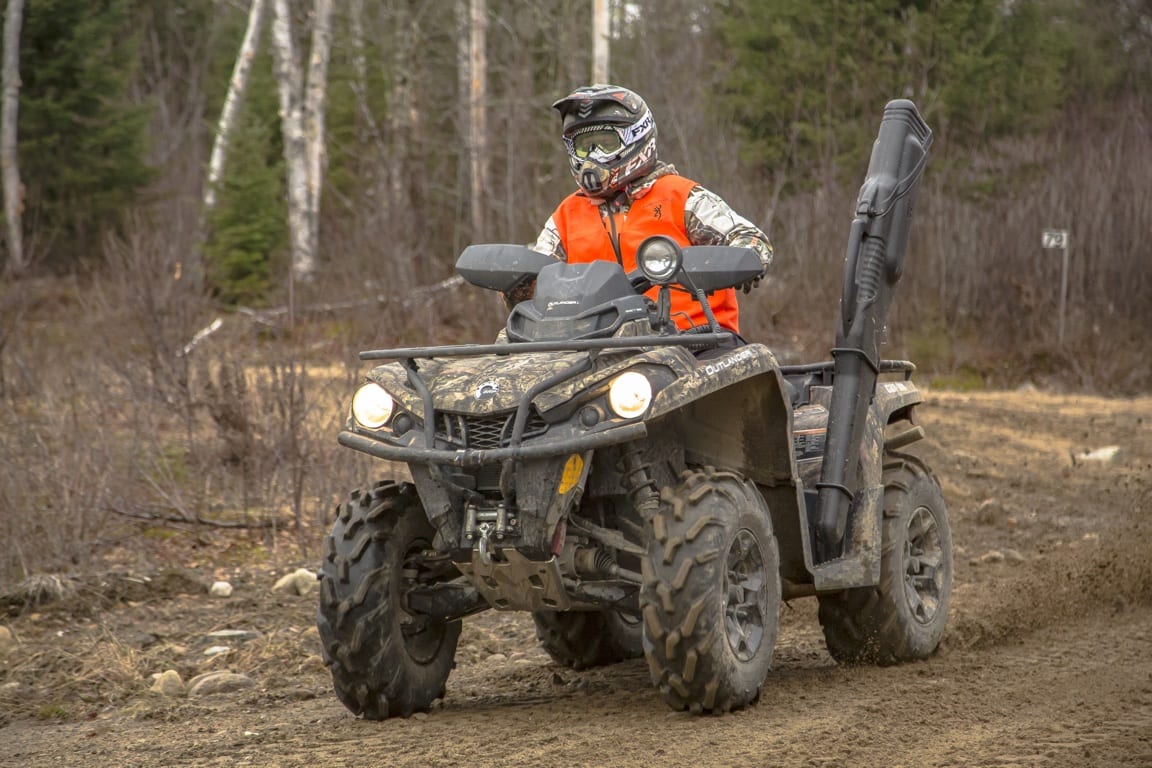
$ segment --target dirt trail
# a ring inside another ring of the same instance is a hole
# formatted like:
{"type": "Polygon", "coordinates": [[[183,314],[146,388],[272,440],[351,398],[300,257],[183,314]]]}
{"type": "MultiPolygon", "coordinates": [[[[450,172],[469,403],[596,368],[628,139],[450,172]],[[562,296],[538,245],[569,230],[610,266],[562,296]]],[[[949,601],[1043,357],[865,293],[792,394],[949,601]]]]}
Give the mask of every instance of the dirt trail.
{"type": "Polygon", "coordinates": [[[116,607],[83,626],[64,626],[64,618],[16,619],[10,625],[25,644],[63,642],[67,658],[83,659],[85,642],[148,630],[185,644],[216,627],[258,626],[266,638],[263,654],[240,655],[228,663],[258,681],[257,688],[176,702],[141,693],[91,707],[89,721],[42,722],[17,712],[0,732],[0,765],[41,766],[539,766],[1152,766],[1152,399],[1113,400],[1028,393],[931,394],[921,416],[930,438],[919,449],[940,476],[953,521],[957,568],[953,612],[941,654],[926,662],[890,668],[838,667],[826,654],[811,599],[786,605],[773,670],[758,705],[723,717],[695,718],[668,710],[652,687],[643,660],[578,673],[554,666],[536,644],[528,617],[490,612],[467,622],[444,705],[425,716],[379,723],[355,720],[336,700],[315,657],[317,641],[309,629],[313,599],[273,597],[254,587],[223,603],[199,596],[116,607]],[[1073,462],[1076,453],[1115,444],[1124,450],[1112,463],[1073,462]]]}

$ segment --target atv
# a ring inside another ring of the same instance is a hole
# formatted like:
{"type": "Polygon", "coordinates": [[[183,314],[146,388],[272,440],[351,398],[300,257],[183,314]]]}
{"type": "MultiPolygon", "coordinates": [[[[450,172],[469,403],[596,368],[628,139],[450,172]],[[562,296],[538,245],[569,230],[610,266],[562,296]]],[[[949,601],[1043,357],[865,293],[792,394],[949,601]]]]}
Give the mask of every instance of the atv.
{"type": "Polygon", "coordinates": [[[849,233],[840,324],[830,362],[783,366],[764,344],[746,343],[714,321],[706,295],[757,280],[762,264],[749,248],[687,246],[657,235],[640,246],[634,275],[612,262],[565,264],[518,245],[469,245],[457,262],[457,272],[475,286],[505,293],[534,278],[535,296],[514,306],[495,343],[366,351],[360,359],[379,362],[355,393],[341,445],[409,467],[412,482],[383,481],[350,494],[325,541],[317,625],[337,696],[353,712],[369,719],[411,715],[443,697],[464,618],[486,609],[531,611],[542,645],[557,663],[579,669],[645,656],[655,684],[671,708],[699,713],[725,712],[755,702],[772,664],[780,601],[814,595],[829,651],[838,662],[890,664],[924,658],[935,652],[944,630],[952,583],[952,553],[948,519],[940,487],[925,462],[903,450],[925,434],[912,415],[923,398],[911,379],[914,364],[878,356],[885,318],[903,263],[914,193],[926,161],[932,134],[910,101],[888,103],[849,233]],[[683,333],[669,311],[671,290],[687,291],[700,302],[710,323],[683,333]]]}

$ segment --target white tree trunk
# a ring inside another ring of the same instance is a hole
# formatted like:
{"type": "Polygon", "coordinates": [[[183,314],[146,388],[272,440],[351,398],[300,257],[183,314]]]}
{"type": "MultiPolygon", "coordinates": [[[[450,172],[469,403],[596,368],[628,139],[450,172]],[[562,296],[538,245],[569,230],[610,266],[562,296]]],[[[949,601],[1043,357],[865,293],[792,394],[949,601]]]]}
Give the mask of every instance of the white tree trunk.
{"type": "Polygon", "coordinates": [[[204,197],[205,215],[215,207],[219,181],[222,177],[227,159],[228,145],[245,93],[252,63],[257,54],[266,0],[252,0],[245,34],[235,64],[223,108],[219,119],[208,169],[208,174],[204,197]]]}
{"type": "Polygon", "coordinates": [[[470,123],[469,136],[471,195],[471,218],[472,240],[481,242],[486,236],[486,218],[487,214],[486,195],[489,188],[488,178],[489,164],[487,148],[486,101],[486,32],[488,23],[486,5],[486,0],[470,0],[469,66],[469,105],[470,123]]]}
{"type": "Polygon", "coordinates": [[[308,215],[311,221],[312,252],[316,252],[319,239],[320,204],[326,161],[325,126],[325,113],[327,74],[331,44],[331,28],[332,0],[315,0],[309,69],[307,75],[304,111],[307,142],[309,201],[308,215]]]}
{"type": "MultiPolygon", "coordinates": [[[[413,210],[420,210],[423,197],[422,162],[415,148],[421,134],[423,116],[414,92],[416,75],[414,67],[421,39],[415,17],[420,13],[404,3],[396,3],[395,8],[395,31],[386,38],[392,43],[392,50],[386,53],[391,71],[390,84],[386,98],[386,142],[388,149],[382,164],[388,184],[386,215],[393,221],[410,221],[413,225],[399,237],[404,247],[413,247],[425,237],[418,229],[423,224],[412,219],[413,210]]],[[[428,271],[423,260],[399,256],[392,261],[396,285],[405,290],[419,285],[423,274],[428,271]]]]}
{"type": "Polygon", "coordinates": [[[278,85],[283,141],[288,184],[288,212],[291,246],[291,275],[293,280],[310,281],[315,270],[312,230],[313,225],[309,218],[308,152],[304,126],[300,67],[296,55],[287,0],[274,0],[273,45],[276,78],[278,85]]]}
{"type": "Polygon", "coordinates": [[[353,53],[353,68],[355,75],[351,87],[356,98],[358,108],[367,130],[381,154],[387,153],[382,132],[368,102],[368,70],[365,49],[365,36],[363,22],[364,0],[351,0],[349,10],[351,41],[353,53]]]}
{"type": "Polygon", "coordinates": [[[12,274],[19,274],[26,266],[23,248],[22,227],[23,197],[18,165],[17,138],[17,124],[20,86],[19,63],[19,53],[23,8],[23,0],[8,0],[5,18],[3,48],[3,101],[0,130],[0,164],[3,178],[4,208],[6,218],[8,254],[7,271],[12,274]]]}
{"type": "Polygon", "coordinates": [[[610,33],[608,0],[592,0],[593,28],[593,48],[592,83],[609,83],[609,37],[610,33]]]}

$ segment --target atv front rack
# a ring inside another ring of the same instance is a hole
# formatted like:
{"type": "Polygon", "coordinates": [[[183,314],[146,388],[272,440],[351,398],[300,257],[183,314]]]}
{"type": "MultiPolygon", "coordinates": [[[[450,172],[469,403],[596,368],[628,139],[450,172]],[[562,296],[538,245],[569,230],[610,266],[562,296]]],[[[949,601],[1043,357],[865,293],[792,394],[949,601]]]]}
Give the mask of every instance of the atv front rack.
{"type": "Polygon", "coordinates": [[[425,448],[396,444],[380,433],[370,436],[359,431],[345,430],[337,436],[340,444],[385,460],[442,464],[463,467],[475,467],[508,460],[538,459],[580,452],[641,439],[648,433],[644,422],[604,427],[565,439],[527,446],[522,444],[531,404],[541,392],[584,373],[592,367],[597,351],[667,346],[713,347],[734,341],[738,337],[727,332],[660,336],[653,335],[558,341],[434,346],[364,351],[359,354],[361,360],[397,360],[402,362],[410,385],[423,401],[425,448]],[[431,391],[419,371],[416,360],[444,357],[463,357],[581,351],[592,353],[571,366],[538,383],[526,392],[517,408],[507,446],[480,449],[472,448],[452,449],[436,448],[436,411],[431,391]]]}
{"type": "Polygon", "coordinates": [[[736,340],[736,335],[728,332],[713,333],[691,333],[662,336],[629,336],[593,339],[558,341],[455,345],[402,348],[391,350],[372,350],[359,352],[360,360],[410,360],[420,358],[430,359],[438,357],[463,357],[489,355],[524,354],[541,352],[593,351],[663,346],[704,346],[717,345],[736,340]]]}

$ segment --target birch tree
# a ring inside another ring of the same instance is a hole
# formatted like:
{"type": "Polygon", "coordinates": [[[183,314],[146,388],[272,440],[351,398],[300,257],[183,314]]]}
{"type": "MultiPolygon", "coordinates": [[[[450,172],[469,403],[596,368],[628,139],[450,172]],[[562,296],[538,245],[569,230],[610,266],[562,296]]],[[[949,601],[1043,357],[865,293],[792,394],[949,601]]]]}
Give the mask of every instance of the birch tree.
{"type": "Polygon", "coordinates": [[[609,83],[609,37],[610,33],[608,0],[591,0],[593,8],[593,48],[592,83],[609,83]]]}
{"type": "Polygon", "coordinates": [[[489,188],[489,165],[487,147],[486,100],[487,61],[486,56],[487,9],[485,0],[461,0],[457,8],[459,23],[458,57],[460,97],[467,120],[465,131],[469,174],[469,188],[470,236],[475,241],[484,240],[486,212],[485,196],[489,188]]]}
{"type": "Polygon", "coordinates": [[[377,150],[382,155],[387,153],[381,128],[370,106],[368,92],[368,69],[365,48],[365,34],[363,22],[364,8],[364,0],[351,0],[349,7],[349,22],[353,55],[352,60],[354,76],[351,86],[356,102],[359,115],[377,150]]]}
{"type": "Polygon", "coordinates": [[[252,0],[245,34],[235,64],[222,111],[219,119],[209,164],[207,181],[204,193],[205,216],[216,204],[218,183],[223,174],[227,158],[228,143],[244,98],[252,63],[257,54],[266,0],[252,0]]]}
{"type": "Polygon", "coordinates": [[[273,41],[274,63],[281,109],[281,121],[288,182],[288,211],[291,247],[291,277],[307,283],[314,275],[318,233],[319,207],[323,171],[324,111],[327,71],[331,38],[331,0],[316,0],[314,5],[311,52],[306,83],[303,77],[295,46],[288,0],[274,0],[273,41]]]}
{"type": "Polygon", "coordinates": [[[309,212],[311,221],[312,248],[314,252],[318,243],[321,190],[326,160],[325,125],[325,110],[328,66],[330,57],[332,0],[316,0],[314,9],[310,60],[305,88],[304,116],[307,145],[308,187],[309,212]]]}
{"type": "Polygon", "coordinates": [[[3,105],[0,120],[0,160],[3,178],[4,206],[7,228],[8,261],[7,272],[18,275],[25,267],[23,247],[22,222],[23,197],[18,164],[17,141],[17,124],[20,86],[19,63],[20,34],[23,16],[23,0],[8,0],[5,18],[3,48],[3,105]]]}
{"type": "MultiPolygon", "coordinates": [[[[252,0],[249,10],[246,30],[235,62],[224,103],[218,121],[209,162],[197,235],[198,242],[202,244],[207,241],[207,223],[217,204],[220,184],[224,174],[231,142],[246,94],[252,65],[258,53],[267,0],[252,0]]],[[[188,264],[188,276],[193,285],[199,286],[204,276],[204,259],[202,253],[196,252],[188,264]]]]}

